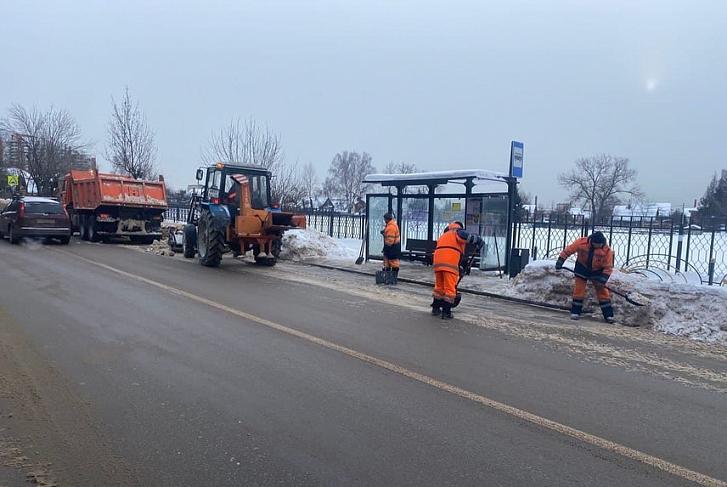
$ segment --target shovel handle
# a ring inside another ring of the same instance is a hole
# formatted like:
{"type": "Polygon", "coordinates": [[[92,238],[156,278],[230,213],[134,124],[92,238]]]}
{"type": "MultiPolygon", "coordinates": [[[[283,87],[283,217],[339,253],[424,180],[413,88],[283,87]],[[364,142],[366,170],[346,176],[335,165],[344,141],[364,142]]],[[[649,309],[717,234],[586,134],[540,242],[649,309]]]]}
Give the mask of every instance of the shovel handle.
{"type": "MultiPolygon", "coordinates": [[[[626,294],[618,291],[606,285],[603,286],[613,293],[623,298],[628,302],[636,306],[645,306],[645,304],[637,302],[633,300],[626,294]]],[[[575,270],[564,266],[560,268],[569,271],[575,275],[579,277],[593,281],[593,278],[586,278],[576,273],[575,270]]]]}

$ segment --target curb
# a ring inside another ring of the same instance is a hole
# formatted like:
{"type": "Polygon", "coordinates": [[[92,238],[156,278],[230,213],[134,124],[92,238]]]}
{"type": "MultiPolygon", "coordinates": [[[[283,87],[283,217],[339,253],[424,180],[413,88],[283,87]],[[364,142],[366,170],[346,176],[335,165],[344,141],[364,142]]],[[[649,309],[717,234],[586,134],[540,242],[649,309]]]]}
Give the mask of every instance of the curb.
{"type": "MultiPolygon", "coordinates": [[[[464,294],[468,294],[492,298],[530,306],[562,311],[569,311],[569,307],[557,305],[508,296],[490,292],[461,288],[457,290],[464,294]]],[[[308,262],[301,262],[302,264],[330,270],[335,270],[354,274],[375,277],[373,273],[346,268],[338,267],[331,265],[308,262]]],[[[434,284],[428,282],[414,279],[399,277],[398,280],[400,282],[430,287],[434,284]]]]}

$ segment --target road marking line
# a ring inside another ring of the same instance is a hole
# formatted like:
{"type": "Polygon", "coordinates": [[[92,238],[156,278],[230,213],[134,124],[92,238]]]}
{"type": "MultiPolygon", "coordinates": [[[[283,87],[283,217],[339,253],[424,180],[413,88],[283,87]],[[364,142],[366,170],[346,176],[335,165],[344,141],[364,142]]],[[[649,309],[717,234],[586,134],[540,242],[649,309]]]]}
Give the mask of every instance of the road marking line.
{"type": "Polygon", "coordinates": [[[291,328],[168,285],[62,250],[55,250],[58,252],[126,277],[165,290],[171,294],[186,298],[284,333],[341,353],[408,378],[501,412],[516,418],[575,439],[632,460],[637,461],[676,476],[707,487],[727,487],[727,482],[709,476],[640,451],[517,408],[395,364],[295,329],[291,328]]]}

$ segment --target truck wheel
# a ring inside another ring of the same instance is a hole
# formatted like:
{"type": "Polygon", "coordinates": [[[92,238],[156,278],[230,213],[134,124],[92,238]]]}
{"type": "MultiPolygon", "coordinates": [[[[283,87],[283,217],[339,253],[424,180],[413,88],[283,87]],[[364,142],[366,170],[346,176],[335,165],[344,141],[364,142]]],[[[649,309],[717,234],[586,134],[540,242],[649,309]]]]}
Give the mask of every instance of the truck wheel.
{"type": "Polygon", "coordinates": [[[203,210],[201,213],[197,233],[197,248],[199,255],[199,261],[202,265],[210,267],[216,267],[220,264],[224,247],[225,238],[224,233],[215,228],[211,212],[203,210]]]}
{"type": "Polygon", "coordinates": [[[85,215],[80,215],[78,216],[79,228],[79,237],[84,241],[88,240],[87,225],[87,216],[85,215]]]}
{"type": "Polygon", "coordinates": [[[192,224],[186,224],[183,229],[183,254],[185,258],[194,258],[196,254],[197,228],[192,224]]]}
{"type": "Polygon", "coordinates": [[[61,244],[64,245],[68,245],[70,241],[71,236],[65,236],[67,237],[62,237],[59,239],[61,244]]]}
{"type": "Polygon", "coordinates": [[[96,242],[100,241],[100,236],[98,235],[97,228],[96,217],[93,215],[89,215],[86,220],[86,230],[87,240],[92,242],[96,242]]]}

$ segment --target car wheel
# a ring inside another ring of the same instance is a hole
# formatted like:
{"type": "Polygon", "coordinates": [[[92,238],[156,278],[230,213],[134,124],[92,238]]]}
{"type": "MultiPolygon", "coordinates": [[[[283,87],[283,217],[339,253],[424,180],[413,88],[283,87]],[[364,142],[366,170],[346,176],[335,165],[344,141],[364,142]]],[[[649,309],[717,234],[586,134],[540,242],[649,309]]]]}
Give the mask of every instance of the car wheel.
{"type": "Polygon", "coordinates": [[[18,244],[20,241],[20,237],[17,236],[15,232],[14,227],[12,224],[9,228],[9,239],[11,244],[18,244]]]}
{"type": "Polygon", "coordinates": [[[61,237],[59,240],[62,245],[68,245],[70,241],[71,237],[69,236],[65,237],[61,237]]]}

